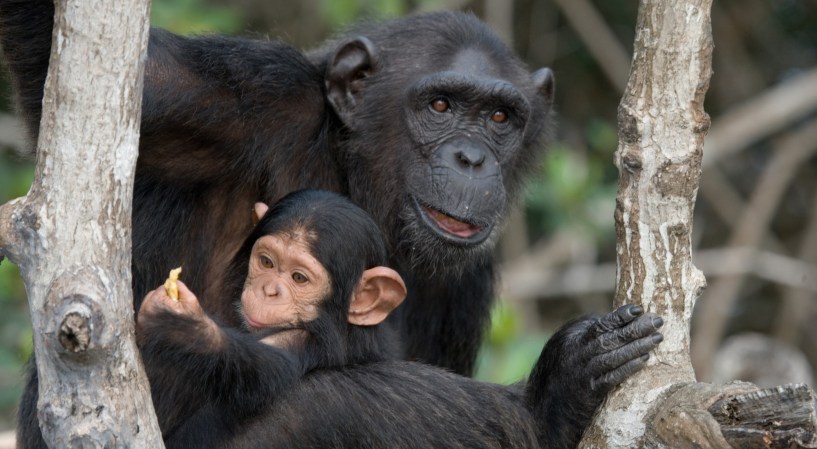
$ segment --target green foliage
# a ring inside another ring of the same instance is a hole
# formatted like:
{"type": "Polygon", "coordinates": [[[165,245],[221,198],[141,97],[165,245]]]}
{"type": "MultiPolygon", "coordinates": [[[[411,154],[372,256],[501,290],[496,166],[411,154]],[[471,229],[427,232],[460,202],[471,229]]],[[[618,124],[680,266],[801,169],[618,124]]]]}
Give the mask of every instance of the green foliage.
{"type": "Polygon", "coordinates": [[[522,380],[528,376],[533,365],[537,359],[547,339],[547,335],[536,333],[529,333],[522,330],[521,323],[521,318],[518,311],[500,301],[492,312],[492,322],[488,337],[478,357],[475,378],[486,381],[497,383],[507,384],[522,380]]]}
{"type": "Polygon", "coordinates": [[[202,0],[153,0],[151,8],[151,26],[167,29],[176,33],[185,35],[220,32],[225,33],[233,33],[240,31],[242,24],[240,17],[234,7],[212,5],[202,0]]]}
{"type": "Polygon", "coordinates": [[[612,220],[616,189],[616,172],[611,162],[617,139],[615,128],[604,122],[595,119],[586,128],[585,137],[589,145],[588,151],[582,154],[562,143],[558,143],[550,149],[541,166],[539,172],[527,186],[524,199],[530,227],[536,234],[549,234],[562,227],[568,226],[583,230],[592,238],[602,241],[607,241],[613,238],[612,220]]]}
{"type": "Polygon", "coordinates": [[[331,28],[338,28],[348,25],[360,17],[377,18],[382,18],[395,17],[406,13],[406,2],[403,0],[322,0],[320,8],[326,22],[331,28]]]}
{"type": "MultiPolygon", "coordinates": [[[[23,382],[22,367],[32,352],[32,337],[25,292],[17,267],[5,259],[0,265],[0,429],[11,426],[7,421],[22,391],[23,382]]],[[[0,204],[26,194],[33,178],[33,164],[29,161],[23,161],[0,148],[0,204]]]]}

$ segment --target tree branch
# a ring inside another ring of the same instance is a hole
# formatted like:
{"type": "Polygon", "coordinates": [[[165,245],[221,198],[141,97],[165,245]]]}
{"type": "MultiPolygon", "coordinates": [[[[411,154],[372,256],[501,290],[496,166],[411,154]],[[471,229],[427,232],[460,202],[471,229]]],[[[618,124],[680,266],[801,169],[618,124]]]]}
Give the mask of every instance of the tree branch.
{"type": "MultiPolygon", "coordinates": [[[[614,158],[620,174],[616,206],[617,258],[616,304],[636,303],[665,317],[664,340],[647,366],[611,394],[585,434],[579,448],[696,448],[707,449],[815,447],[816,424],[813,392],[805,385],[761,391],[749,384],[714,386],[694,382],[689,353],[689,322],[694,302],[706,285],[702,274],[691,262],[691,233],[692,213],[701,171],[703,138],[710,122],[702,107],[711,72],[712,47],[710,17],[711,0],[642,0],[639,10],[632,72],[619,109],[619,146],[614,158]]],[[[746,243],[743,233],[731,243],[746,243]]]]}
{"type": "Polygon", "coordinates": [[[43,437],[50,447],[110,447],[163,448],[160,430],[152,410],[150,392],[133,337],[133,315],[130,270],[131,206],[141,111],[142,81],[148,34],[149,1],[145,0],[87,0],[79,1],[55,1],[54,41],[45,87],[35,180],[28,195],[0,207],[0,248],[20,268],[28,294],[34,332],[35,359],[39,380],[38,416],[43,437]]]}

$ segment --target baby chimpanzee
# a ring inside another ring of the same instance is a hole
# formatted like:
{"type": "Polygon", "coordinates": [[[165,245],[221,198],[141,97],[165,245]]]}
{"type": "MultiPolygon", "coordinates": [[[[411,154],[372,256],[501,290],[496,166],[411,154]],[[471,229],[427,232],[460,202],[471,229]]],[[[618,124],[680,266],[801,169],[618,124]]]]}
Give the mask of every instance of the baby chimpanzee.
{"type": "Polygon", "coordinates": [[[203,312],[195,296],[180,282],[178,303],[167,296],[162,287],[148,294],[138,314],[138,337],[151,382],[154,400],[168,448],[220,447],[241,448],[495,448],[574,448],[593,412],[610,389],[644,365],[650,352],[661,340],[661,318],[627,305],[601,318],[586,318],[566,325],[547,343],[526,385],[505,386],[483,383],[423,364],[389,359],[395,340],[383,321],[407,294],[399,274],[384,266],[388,258],[381,235],[371,218],[347,199],[334,193],[305,190],[288,195],[267,212],[234,258],[225,295],[235,299],[237,312],[247,328],[240,330],[220,326],[203,312]]]}

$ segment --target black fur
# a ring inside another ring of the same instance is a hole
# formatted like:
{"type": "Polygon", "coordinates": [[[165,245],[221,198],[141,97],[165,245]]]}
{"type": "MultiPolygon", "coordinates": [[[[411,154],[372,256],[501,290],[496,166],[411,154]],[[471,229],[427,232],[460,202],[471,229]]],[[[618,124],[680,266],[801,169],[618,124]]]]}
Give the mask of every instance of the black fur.
{"type": "Polygon", "coordinates": [[[251,234],[231,265],[229,296],[237,302],[244,284],[251,247],[261,236],[301,229],[316,234],[309,249],[328,271],[333,291],[320,304],[318,318],[301,326],[306,332],[306,344],[286,350],[259,343],[259,336],[222,327],[222,344],[216,346],[197,321],[168,312],[138,322],[138,337],[150,379],[157,412],[168,449],[181,448],[437,448],[572,448],[577,444],[594,411],[608,390],[642,366],[648,353],[660,340],[660,318],[644,315],[638,307],[626,306],[603,318],[580,320],[563,327],[545,347],[527,384],[508,387],[483,383],[419,363],[393,360],[388,345],[390,338],[383,325],[364,327],[349,324],[346,318],[350,297],[364,269],[385,263],[385,248],[373,220],[343,197],[328,192],[302,191],[289,195],[272,208],[251,234]]]}
{"type": "MultiPolygon", "coordinates": [[[[409,297],[390,322],[401,336],[407,356],[469,375],[488,322],[494,284],[494,269],[491,254],[501,223],[535,157],[547,125],[553,86],[549,71],[530,73],[486,26],[470,15],[440,12],[362,27],[306,55],[283,43],[219,37],[182,38],[160,30],[151,30],[145,76],[140,149],[134,193],[133,238],[133,287],[137,309],[146,292],[162,282],[169,268],[183,264],[188,284],[199,296],[207,312],[230,326],[236,324],[230,299],[223,296],[229,264],[251,227],[250,210],[255,200],[273,203],[293,190],[311,187],[341,192],[370,213],[385,236],[390,265],[399,270],[408,284],[409,297]],[[481,230],[472,237],[460,237],[429,222],[428,206],[481,230]],[[431,111],[428,104],[442,96],[452,107],[441,114],[431,111]],[[491,111],[506,111],[510,119],[503,124],[489,121],[491,111]]],[[[543,352],[527,394],[534,414],[549,424],[536,429],[540,440],[554,447],[571,447],[611,381],[597,383],[597,376],[610,370],[609,361],[640,363],[646,343],[633,343],[639,350],[611,355],[592,341],[603,338],[591,332],[590,320],[570,326],[543,352]]],[[[43,85],[50,55],[53,3],[47,0],[0,0],[0,41],[15,84],[19,110],[34,141],[38,131],[43,85]]],[[[44,448],[36,417],[37,377],[32,364],[19,415],[19,447],[44,448]]],[[[512,389],[479,386],[459,377],[447,377],[430,368],[402,368],[403,362],[383,361],[357,375],[361,380],[383,363],[399,382],[413,370],[442,378],[422,388],[498,388],[498,396],[522,397],[512,389]]],[[[365,419],[389,421],[390,413],[372,404],[401,404],[391,389],[369,390],[365,381],[346,400],[360,399],[365,419]]],[[[291,422],[327,419],[337,424],[349,406],[326,392],[327,407],[304,417],[295,412],[315,405],[291,402],[291,422]]],[[[481,403],[460,405],[454,412],[478,421],[481,403]]],[[[445,413],[428,428],[458,434],[458,424],[447,424],[445,413]]],[[[401,422],[390,430],[363,429],[372,439],[400,433],[401,422]]],[[[264,409],[265,396],[248,394],[246,410],[264,409]]],[[[185,415],[185,406],[157,406],[163,416],[185,415]]],[[[317,424],[297,434],[297,438],[325,438],[317,424]]],[[[211,379],[200,380],[205,389],[231,387],[211,379]]],[[[423,396],[411,389],[402,400],[412,404],[423,396]]],[[[506,438],[528,441],[529,431],[522,429],[506,438]]],[[[298,394],[320,397],[317,385],[298,394]]],[[[490,433],[505,426],[482,420],[490,433]]],[[[641,316],[634,321],[640,329],[652,321],[641,316]]],[[[610,379],[620,380],[635,367],[630,366],[610,379]]],[[[184,380],[194,387],[200,383],[195,373],[184,380]]],[[[415,438],[445,438],[432,433],[415,438]]],[[[433,415],[443,410],[418,408],[433,415]]],[[[625,332],[617,326],[609,332],[616,335],[625,332]]],[[[651,332],[635,333],[644,341],[651,332]]],[[[231,372],[243,379],[244,370],[231,372]]]]}
{"type": "MultiPolygon", "coordinates": [[[[151,30],[145,76],[140,149],[134,193],[133,238],[133,285],[136,308],[146,292],[161,281],[169,268],[183,264],[189,284],[200,296],[207,311],[226,320],[230,318],[230,305],[213,294],[220,291],[225,266],[250,228],[249,211],[255,201],[274,202],[291,191],[310,187],[344,193],[372,214],[386,237],[390,261],[408,283],[410,297],[391,321],[401,332],[408,356],[469,375],[488,322],[495,276],[491,253],[504,217],[536,155],[545,129],[552,91],[552,78],[533,77],[489,29],[470,14],[441,13],[407,18],[359,28],[307,55],[283,43],[211,36],[186,39],[158,29],[151,30]],[[486,231],[479,242],[452,237],[422,218],[424,206],[431,206],[486,231]],[[428,103],[433,95],[449,95],[453,106],[450,114],[429,115],[428,103]],[[493,108],[507,109],[512,118],[502,127],[485,120],[493,108]],[[463,166],[461,155],[473,150],[488,158],[482,167],[463,166]],[[357,61],[355,50],[362,52],[364,61],[357,61]]],[[[19,106],[32,138],[37,136],[43,85],[50,53],[53,3],[46,0],[0,0],[0,40],[15,83],[19,106]]]]}

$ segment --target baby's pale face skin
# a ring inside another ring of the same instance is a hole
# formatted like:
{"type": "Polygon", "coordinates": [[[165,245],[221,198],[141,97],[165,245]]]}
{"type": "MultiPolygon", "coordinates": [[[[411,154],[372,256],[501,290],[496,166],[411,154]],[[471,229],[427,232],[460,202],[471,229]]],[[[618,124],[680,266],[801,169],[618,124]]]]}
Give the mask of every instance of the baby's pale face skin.
{"type": "Polygon", "coordinates": [[[241,298],[243,317],[248,329],[257,330],[313,320],[317,316],[319,303],[330,291],[329,274],[319,261],[311,255],[303,233],[269,235],[262,237],[255,242],[250,257],[248,274],[241,298]]]}

